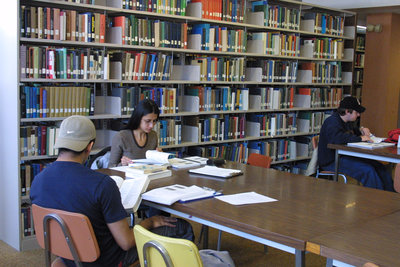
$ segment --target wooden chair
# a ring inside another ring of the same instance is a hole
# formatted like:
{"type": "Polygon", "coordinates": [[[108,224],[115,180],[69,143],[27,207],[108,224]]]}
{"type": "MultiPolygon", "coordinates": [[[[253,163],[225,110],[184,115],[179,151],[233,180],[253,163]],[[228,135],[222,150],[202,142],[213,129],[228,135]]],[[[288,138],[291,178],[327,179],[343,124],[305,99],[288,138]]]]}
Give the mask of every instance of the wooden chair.
{"type": "MultiPolygon", "coordinates": [[[[81,262],[94,262],[100,255],[100,250],[90,221],[86,216],[82,214],[41,207],[33,203],[32,210],[35,230],[37,240],[40,246],[45,249],[45,255],[46,267],[50,267],[51,258],[51,254],[67,259],[74,260],[76,266],[82,266],[81,262]]],[[[53,262],[52,267],[58,267],[65,266],[62,260],[58,258],[53,262]]]]}
{"type": "MultiPolygon", "coordinates": [[[[329,176],[333,177],[335,174],[335,172],[329,171],[323,171],[319,170],[318,164],[316,167],[316,178],[318,178],[321,176],[329,176]]],[[[317,135],[313,137],[311,141],[313,149],[317,151],[318,149],[319,135],[317,135]]],[[[342,177],[345,184],[347,184],[347,178],[345,174],[339,173],[338,176],[342,177]]]]}
{"type": "Polygon", "coordinates": [[[251,153],[248,158],[247,164],[254,166],[262,167],[266,168],[270,168],[271,162],[272,162],[272,158],[268,156],[259,154],[257,153],[251,153]]]}
{"type": "Polygon", "coordinates": [[[187,266],[196,267],[202,267],[203,265],[198,249],[194,243],[188,240],[161,236],[151,232],[139,225],[135,225],[134,230],[135,239],[141,267],[151,267],[149,266],[158,267],[162,266],[171,267],[187,266]]]}
{"type": "Polygon", "coordinates": [[[394,181],[394,188],[396,192],[400,193],[400,164],[399,162],[396,166],[395,170],[394,181]]]}

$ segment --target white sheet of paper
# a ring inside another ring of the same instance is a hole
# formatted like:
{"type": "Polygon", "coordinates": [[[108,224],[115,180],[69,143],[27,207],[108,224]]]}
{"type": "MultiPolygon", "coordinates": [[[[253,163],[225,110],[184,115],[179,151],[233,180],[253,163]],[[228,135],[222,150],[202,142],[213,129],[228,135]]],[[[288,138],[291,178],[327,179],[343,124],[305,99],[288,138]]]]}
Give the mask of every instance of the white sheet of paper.
{"type": "Polygon", "coordinates": [[[255,192],[244,192],[246,193],[241,193],[229,195],[224,195],[215,197],[215,198],[233,205],[239,205],[250,204],[261,203],[277,201],[277,200],[257,193],[255,192]]]}

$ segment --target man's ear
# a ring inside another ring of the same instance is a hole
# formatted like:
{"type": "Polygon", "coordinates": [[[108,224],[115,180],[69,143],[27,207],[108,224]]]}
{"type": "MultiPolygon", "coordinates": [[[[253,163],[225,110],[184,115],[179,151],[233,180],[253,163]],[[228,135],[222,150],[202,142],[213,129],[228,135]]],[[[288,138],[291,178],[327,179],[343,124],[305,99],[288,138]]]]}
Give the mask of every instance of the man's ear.
{"type": "Polygon", "coordinates": [[[86,149],[89,153],[92,149],[94,144],[94,143],[92,140],[87,146],[86,149]]]}

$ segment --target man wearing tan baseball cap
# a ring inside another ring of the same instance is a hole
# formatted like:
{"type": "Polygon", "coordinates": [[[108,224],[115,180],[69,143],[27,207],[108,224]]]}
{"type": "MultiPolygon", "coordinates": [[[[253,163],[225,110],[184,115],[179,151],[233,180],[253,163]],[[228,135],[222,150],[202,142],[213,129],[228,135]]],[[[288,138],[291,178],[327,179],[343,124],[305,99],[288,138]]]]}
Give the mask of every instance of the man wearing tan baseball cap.
{"type": "MultiPolygon", "coordinates": [[[[94,171],[83,165],[87,159],[95,142],[96,134],[95,125],[85,116],[71,116],[62,121],[60,128],[59,135],[56,140],[55,147],[59,149],[59,154],[57,160],[49,165],[33,179],[30,196],[32,203],[43,207],[57,209],[84,214],[90,219],[100,248],[100,257],[93,263],[85,263],[84,266],[128,266],[138,259],[133,232],[130,228],[126,219],[127,214],[122,204],[119,190],[115,182],[107,175],[94,171]]],[[[189,223],[183,220],[170,217],[154,216],[144,220],[140,223],[143,227],[171,237],[184,237],[181,233],[193,232],[189,223]]],[[[63,258],[67,266],[74,266],[74,262],[63,258]]]]}

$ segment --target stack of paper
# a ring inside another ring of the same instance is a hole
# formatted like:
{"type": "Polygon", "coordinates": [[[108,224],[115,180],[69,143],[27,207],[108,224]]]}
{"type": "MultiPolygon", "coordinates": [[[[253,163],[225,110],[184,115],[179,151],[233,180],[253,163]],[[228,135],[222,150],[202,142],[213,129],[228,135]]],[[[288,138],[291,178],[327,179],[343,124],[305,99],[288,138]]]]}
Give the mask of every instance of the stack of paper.
{"type": "Polygon", "coordinates": [[[149,173],[140,173],[139,171],[135,170],[131,167],[127,166],[120,166],[111,168],[112,169],[120,171],[125,172],[125,176],[129,178],[148,178],[151,180],[167,177],[171,176],[172,174],[171,170],[169,170],[167,169],[149,173]]]}
{"type": "Polygon", "coordinates": [[[169,159],[169,163],[171,164],[172,168],[176,169],[180,169],[196,167],[200,166],[200,164],[199,162],[191,161],[183,159],[177,158],[171,158],[173,159],[169,159]]]}
{"type": "Polygon", "coordinates": [[[185,202],[207,198],[213,197],[222,194],[210,189],[205,189],[194,185],[189,187],[182,185],[177,184],[169,186],[154,189],[142,194],[142,199],[166,205],[170,205],[176,202],[176,201],[185,202]]]}
{"type": "Polygon", "coordinates": [[[393,146],[396,144],[394,143],[387,143],[383,142],[379,143],[359,142],[355,142],[353,143],[348,143],[347,145],[351,147],[355,147],[368,149],[381,148],[386,147],[393,146]]]}
{"type": "Polygon", "coordinates": [[[201,168],[193,169],[189,170],[190,173],[200,174],[205,175],[224,178],[229,178],[235,176],[240,175],[243,173],[239,170],[223,168],[212,166],[205,166],[201,168]]]}

